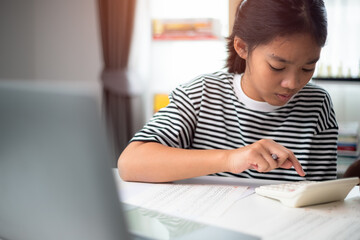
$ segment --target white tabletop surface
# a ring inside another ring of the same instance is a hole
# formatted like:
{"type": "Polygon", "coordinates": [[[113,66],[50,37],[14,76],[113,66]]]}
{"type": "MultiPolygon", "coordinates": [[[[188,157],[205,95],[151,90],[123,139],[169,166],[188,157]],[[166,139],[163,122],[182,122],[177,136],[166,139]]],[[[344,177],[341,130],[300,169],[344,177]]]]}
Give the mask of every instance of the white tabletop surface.
{"type": "MultiPolygon", "coordinates": [[[[359,186],[355,186],[344,201],[334,202],[330,203],[299,208],[292,208],[284,206],[278,201],[262,197],[256,194],[252,194],[237,201],[219,217],[213,218],[200,217],[197,221],[207,224],[257,236],[263,239],[354,239],[360,239],[360,197],[359,186]]],[[[178,181],[175,183],[192,184],[196,183],[203,184],[224,184],[254,187],[267,184],[278,183],[274,181],[258,180],[206,176],[202,177],[178,181]]],[[[120,194],[124,185],[131,184],[121,180],[117,173],[114,173],[119,189],[120,194]]]]}

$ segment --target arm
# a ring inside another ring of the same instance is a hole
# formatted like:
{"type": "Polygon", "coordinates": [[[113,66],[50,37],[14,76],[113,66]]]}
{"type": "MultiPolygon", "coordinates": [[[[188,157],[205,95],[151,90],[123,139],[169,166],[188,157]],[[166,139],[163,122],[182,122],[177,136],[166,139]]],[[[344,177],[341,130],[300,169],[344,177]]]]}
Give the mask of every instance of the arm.
{"type": "Polygon", "coordinates": [[[250,168],[258,170],[260,172],[267,172],[277,167],[289,168],[293,165],[301,177],[305,175],[299,162],[291,151],[271,140],[264,139],[252,144],[238,149],[228,150],[194,150],[182,149],[165,146],[159,143],[151,142],[133,142],[128,145],[121,155],[118,161],[118,167],[120,175],[124,181],[161,182],[165,182],[194,177],[220,172],[229,172],[238,173],[250,168]],[[274,160],[271,156],[272,152],[277,155],[278,159],[274,160]]]}

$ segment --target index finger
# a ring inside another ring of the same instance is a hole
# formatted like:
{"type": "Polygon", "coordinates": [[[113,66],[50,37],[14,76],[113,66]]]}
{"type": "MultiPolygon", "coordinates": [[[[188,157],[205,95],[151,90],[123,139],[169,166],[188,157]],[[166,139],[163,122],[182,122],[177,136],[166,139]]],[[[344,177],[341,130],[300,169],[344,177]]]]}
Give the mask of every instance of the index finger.
{"type": "Polygon", "coordinates": [[[287,160],[291,162],[298,174],[303,177],[303,176],[307,175],[306,174],[303,169],[302,166],[298,160],[292,152],[289,155],[289,156],[287,160]]]}

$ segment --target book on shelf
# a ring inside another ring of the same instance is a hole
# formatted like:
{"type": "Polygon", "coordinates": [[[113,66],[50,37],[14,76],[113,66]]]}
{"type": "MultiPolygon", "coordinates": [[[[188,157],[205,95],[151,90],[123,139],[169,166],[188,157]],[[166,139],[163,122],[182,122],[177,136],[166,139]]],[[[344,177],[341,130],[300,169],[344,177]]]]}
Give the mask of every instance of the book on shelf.
{"type": "Polygon", "coordinates": [[[358,157],[360,154],[360,139],[359,135],[360,131],[359,122],[342,122],[340,123],[339,124],[339,129],[338,144],[337,148],[339,157],[340,156],[358,157]]]}
{"type": "Polygon", "coordinates": [[[152,36],[154,40],[205,40],[220,39],[220,24],[219,20],[210,18],[189,18],[185,19],[152,19],[152,36]]]}

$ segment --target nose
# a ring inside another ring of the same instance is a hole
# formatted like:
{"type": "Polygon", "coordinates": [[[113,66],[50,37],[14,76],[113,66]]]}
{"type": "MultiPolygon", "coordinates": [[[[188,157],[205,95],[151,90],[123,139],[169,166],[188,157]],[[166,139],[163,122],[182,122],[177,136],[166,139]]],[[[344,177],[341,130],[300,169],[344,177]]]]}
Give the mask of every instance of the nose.
{"type": "Polygon", "coordinates": [[[290,89],[292,90],[297,89],[300,83],[300,79],[297,77],[298,76],[294,74],[292,75],[287,76],[282,80],[281,85],[284,88],[290,89]]]}

